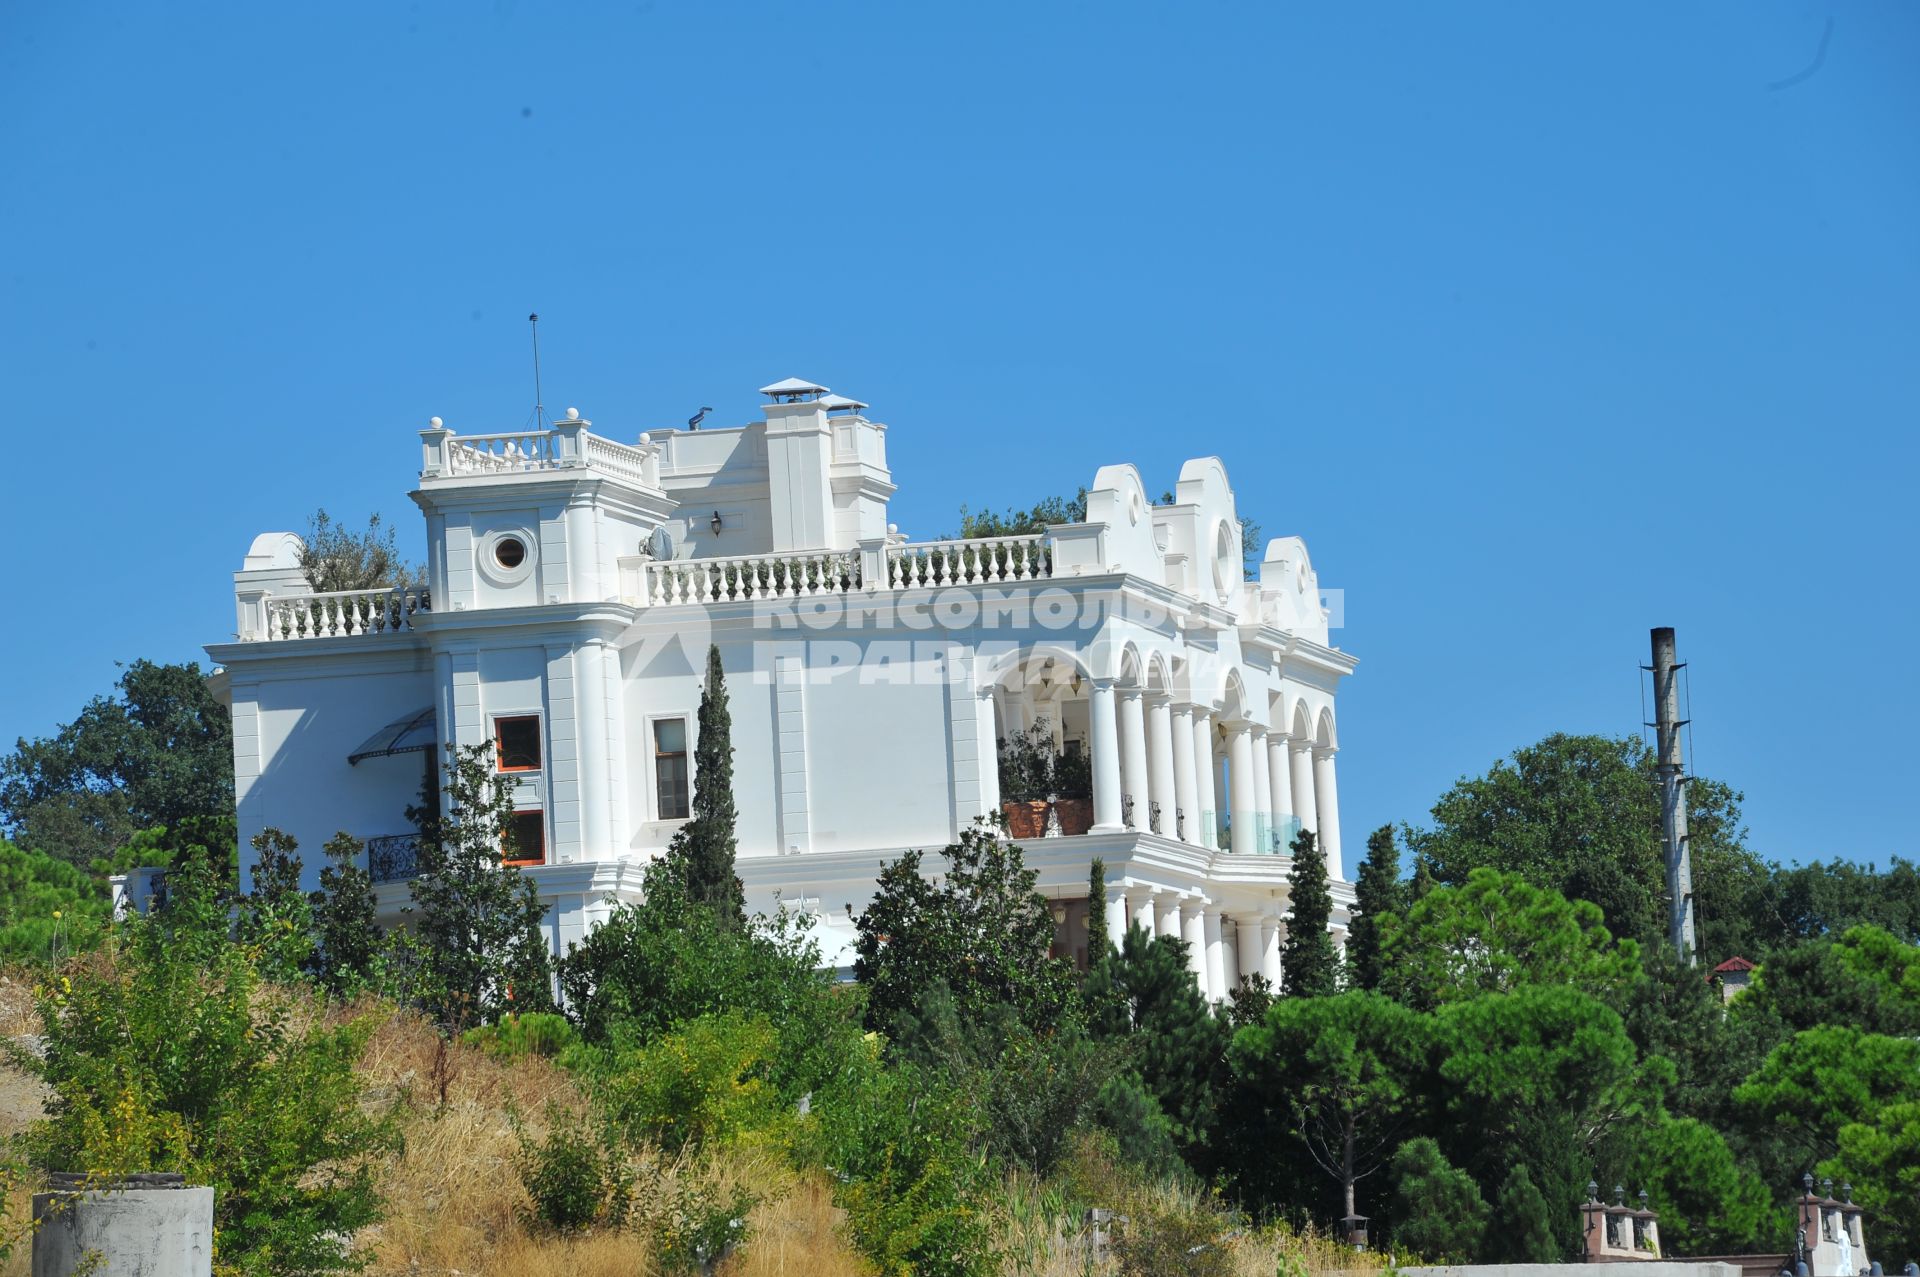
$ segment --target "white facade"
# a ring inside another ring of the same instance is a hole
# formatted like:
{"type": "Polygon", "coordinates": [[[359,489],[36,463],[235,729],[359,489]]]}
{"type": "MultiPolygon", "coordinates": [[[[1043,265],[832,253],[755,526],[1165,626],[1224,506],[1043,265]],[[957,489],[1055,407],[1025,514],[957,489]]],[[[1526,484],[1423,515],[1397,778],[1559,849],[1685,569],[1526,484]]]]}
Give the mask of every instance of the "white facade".
{"type": "Polygon", "coordinates": [[[1298,537],[1270,541],[1254,581],[1244,581],[1235,497],[1217,458],[1187,461],[1168,504],[1154,505],[1133,466],[1106,465],[1092,479],[1085,522],[995,541],[909,543],[888,524],[887,430],[857,403],[799,380],[765,387],[764,419],[737,428],[657,431],[626,444],[593,434],[575,412],[543,431],[463,436],[433,421],[414,498],[427,521],[427,589],[313,595],[296,567],[298,536],[261,535],[236,575],[236,640],[207,648],[230,682],[241,845],[269,824],[297,837],[313,878],[336,830],[370,839],[385,910],[405,904],[406,806],[417,800],[434,742],[505,741],[527,830],[542,844],[541,863],[524,868],[552,905],[547,922],[558,951],[638,891],[643,863],[662,852],[678,824],[676,770],[687,766],[708,643],[720,647],[730,690],[741,876],[754,911],[782,902],[817,916],[828,961],[851,963],[852,916],[867,904],[880,866],[908,848],[938,849],[974,818],[1001,808],[995,741],[1044,717],[1064,748],[1086,751],[1094,778],[1091,830],[1023,842],[1055,909],[1060,951],[1084,959],[1089,860],[1105,860],[1112,929],[1131,919],[1193,942],[1196,980],[1218,999],[1248,970],[1278,980],[1291,830],[1318,829],[1335,879],[1336,932],[1349,905],[1338,820],[1335,691],[1355,660],[1330,645],[1316,577],[1298,537]]]}

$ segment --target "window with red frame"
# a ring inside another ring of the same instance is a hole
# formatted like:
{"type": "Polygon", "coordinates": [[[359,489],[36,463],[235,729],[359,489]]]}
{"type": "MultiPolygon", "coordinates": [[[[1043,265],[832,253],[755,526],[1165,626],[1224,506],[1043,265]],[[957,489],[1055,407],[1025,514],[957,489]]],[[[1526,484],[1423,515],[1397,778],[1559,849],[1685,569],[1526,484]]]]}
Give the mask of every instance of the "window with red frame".
{"type": "Polygon", "coordinates": [[[495,723],[496,747],[496,768],[500,773],[540,771],[542,764],[540,718],[536,715],[496,718],[495,723]]]}
{"type": "Polygon", "coordinates": [[[503,855],[506,863],[517,865],[532,865],[545,863],[544,813],[539,810],[513,812],[508,821],[503,855]]]}

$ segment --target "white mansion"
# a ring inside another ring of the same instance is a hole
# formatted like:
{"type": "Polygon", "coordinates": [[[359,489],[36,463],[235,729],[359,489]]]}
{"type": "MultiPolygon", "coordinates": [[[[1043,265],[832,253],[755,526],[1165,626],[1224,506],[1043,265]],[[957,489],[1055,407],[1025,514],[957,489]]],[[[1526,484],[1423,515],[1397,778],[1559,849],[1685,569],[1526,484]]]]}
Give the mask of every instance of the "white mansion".
{"type": "Polygon", "coordinates": [[[1054,906],[1059,952],[1085,961],[1089,861],[1105,860],[1109,925],[1118,933],[1129,919],[1191,942],[1196,980],[1219,999],[1248,971],[1279,979],[1291,832],[1316,828],[1330,857],[1338,933],[1353,896],[1343,881],[1336,778],[1335,690],[1355,659],[1328,645],[1327,615],[1301,539],[1271,540],[1254,580],[1246,580],[1234,494],[1217,458],[1187,461],[1169,503],[1154,504],[1133,466],[1107,465],[1092,478],[1084,520],[1020,537],[913,543],[890,524],[886,431],[858,402],[794,379],[764,387],[764,419],[733,428],[656,430],[624,443],[595,433],[574,410],[544,431],[465,435],[432,420],[414,499],[427,520],[426,588],[314,594],[297,567],[298,535],[262,534],[235,575],[236,637],[208,648],[231,699],[240,843],[270,825],[297,836],[316,886],[320,846],[338,829],[366,838],[385,916],[399,918],[415,846],[404,814],[445,743],[495,742],[498,767],[514,777],[523,868],[548,902],[551,943],[561,951],[628,898],[687,812],[696,705],[709,642],[720,649],[730,687],[740,861],[750,911],[785,905],[816,916],[825,959],[842,967],[880,866],[911,847],[935,852],[978,816],[1002,810],[996,742],[1036,726],[1092,772],[1090,819],[1056,818],[1022,846],[1054,906]]]}

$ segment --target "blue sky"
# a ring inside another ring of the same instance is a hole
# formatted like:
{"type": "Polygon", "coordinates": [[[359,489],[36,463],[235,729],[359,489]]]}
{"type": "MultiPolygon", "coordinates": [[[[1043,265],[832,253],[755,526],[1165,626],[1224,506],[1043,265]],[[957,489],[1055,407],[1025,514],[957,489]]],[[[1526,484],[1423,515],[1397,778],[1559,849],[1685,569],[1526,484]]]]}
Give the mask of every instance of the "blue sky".
{"type": "Polygon", "coordinates": [[[1363,660],[1341,697],[1343,822],[1353,845],[1376,823],[1420,818],[1448,783],[1553,730],[1636,733],[1648,627],[1673,624],[1692,668],[1697,767],[1745,789],[1753,846],[1774,859],[1912,854],[1915,409],[1920,353],[1920,5],[1322,5],[77,5],[18,0],[0,7],[0,529],[12,550],[0,737],[49,733],[136,656],[184,660],[231,631],[230,574],[255,532],[382,510],[419,546],[408,490],[428,415],[467,430],[519,428],[532,408],[525,314],[541,312],[547,406],[575,405],[616,437],[715,406],[719,422],[749,419],[759,384],[798,374],[867,400],[888,424],[901,527],[924,536],[954,526],[959,504],[1017,505],[1088,482],[1098,464],[1133,460],[1157,489],[1190,453],[1218,453],[1268,535],[1305,535],[1325,585],[1345,589],[1348,625],[1334,640],[1363,660]]]}

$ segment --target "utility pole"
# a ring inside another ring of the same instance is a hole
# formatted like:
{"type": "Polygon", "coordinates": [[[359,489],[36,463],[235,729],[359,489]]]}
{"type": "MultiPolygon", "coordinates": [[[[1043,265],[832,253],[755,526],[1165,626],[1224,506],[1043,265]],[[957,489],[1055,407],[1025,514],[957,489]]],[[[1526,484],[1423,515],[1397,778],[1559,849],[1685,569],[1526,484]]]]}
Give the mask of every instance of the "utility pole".
{"type": "Polygon", "coordinates": [[[1694,903],[1691,876],[1685,775],[1680,732],[1686,721],[1680,718],[1677,673],[1683,666],[1678,662],[1674,628],[1664,627],[1651,630],[1652,666],[1656,708],[1657,749],[1656,768],[1660,791],[1662,841],[1669,909],[1669,939],[1679,960],[1690,966],[1696,965],[1694,903]]]}

